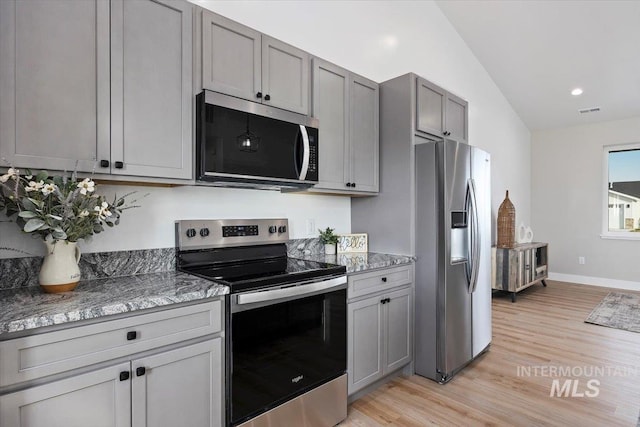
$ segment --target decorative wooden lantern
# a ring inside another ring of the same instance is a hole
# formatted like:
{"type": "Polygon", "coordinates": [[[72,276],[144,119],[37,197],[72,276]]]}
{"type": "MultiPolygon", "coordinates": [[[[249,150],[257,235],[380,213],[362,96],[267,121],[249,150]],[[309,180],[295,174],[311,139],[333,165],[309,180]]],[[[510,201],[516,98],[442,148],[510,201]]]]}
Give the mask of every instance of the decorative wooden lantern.
{"type": "Polygon", "coordinates": [[[509,198],[509,192],[507,189],[505,198],[499,208],[497,219],[497,227],[498,235],[496,244],[498,248],[513,248],[515,245],[515,208],[509,198]]]}

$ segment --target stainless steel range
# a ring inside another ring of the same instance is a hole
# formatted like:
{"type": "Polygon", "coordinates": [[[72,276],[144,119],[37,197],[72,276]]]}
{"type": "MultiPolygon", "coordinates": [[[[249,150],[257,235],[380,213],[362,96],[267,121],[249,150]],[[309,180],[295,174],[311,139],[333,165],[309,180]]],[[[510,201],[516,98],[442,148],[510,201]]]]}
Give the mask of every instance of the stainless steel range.
{"type": "Polygon", "coordinates": [[[347,417],[346,355],[346,268],[342,266],[287,257],[286,243],[289,238],[287,219],[248,219],[244,220],[185,220],[176,222],[177,266],[179,270],[227,285],[232,289],[226,300],[226,424],[233,426],[278,426],[283,425],[332,426],[347,417]]]}

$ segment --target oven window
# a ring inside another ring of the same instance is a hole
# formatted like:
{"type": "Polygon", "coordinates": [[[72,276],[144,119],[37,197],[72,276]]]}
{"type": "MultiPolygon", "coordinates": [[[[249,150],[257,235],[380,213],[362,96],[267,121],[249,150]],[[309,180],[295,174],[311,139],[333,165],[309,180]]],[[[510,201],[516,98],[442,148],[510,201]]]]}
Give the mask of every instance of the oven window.
{"type": "Polygon", "coordinates": [[[321,295],[304,298],[232,314],[231,332],[232,336],[231,412],[232,424],[243,421],[342,374],[346,371],[346,289],[321,295]]]}

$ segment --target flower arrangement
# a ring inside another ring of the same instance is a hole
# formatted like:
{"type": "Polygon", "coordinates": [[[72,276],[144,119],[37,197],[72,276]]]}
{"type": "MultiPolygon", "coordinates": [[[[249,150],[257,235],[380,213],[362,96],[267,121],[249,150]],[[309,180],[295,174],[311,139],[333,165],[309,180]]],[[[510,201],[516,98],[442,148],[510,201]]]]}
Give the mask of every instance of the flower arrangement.
{"type": "Polygon", "coordinates": [[[96,184],[89,178],[78,181],[75,171],[70,177],[65,173],[61,176],[49,176],[45,170],[35,174],[27,169],[22,177],[18,169],[9,168],[6,174],[0,176],[0,212],[5,211],[8,218],[15,217],[15,221],[24,232],[39,236],[45,240],[76,242],[103,231],[105,225],[111,227],[118,225],[122,211],[136,206],[125,204],[125,200],[132,192],[110,202],[95,192],[96,184]]]}

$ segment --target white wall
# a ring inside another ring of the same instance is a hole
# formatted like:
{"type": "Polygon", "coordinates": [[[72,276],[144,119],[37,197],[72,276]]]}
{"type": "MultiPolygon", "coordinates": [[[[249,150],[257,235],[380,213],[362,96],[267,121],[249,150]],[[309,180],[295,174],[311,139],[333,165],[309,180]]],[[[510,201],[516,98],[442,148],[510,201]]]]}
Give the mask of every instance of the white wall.
{"type": "Polygon", "coordinates": [[[640,142],[640,117],[632,119],[604,122],[560,129],[534,132],[532,138],[532,211],[534,240],[549,242],[549,260],[551,277],[574,282],[636,289],[640,289],[640,241],[601,239],[603,191],[603,146],[607,145],[640,142]],[[578,263],[578,256],[584,256],[586,261],[583,266],[578,263]]]}
{"type": "Polygon", "coordinates": [[[469,101],[470,108],[469,117],[470,143],[489,151],[492,157],[492,193],[494,217],[507,189],[516,208],[517,221],[530,225],[530,133],[484,69],[434,2],[426,1],[237,1],[190,0],[195,3],[291,44],[371,79],[380,82],[410,72],[416,73],[469,101]]]}
{"type": "MultiPolygon", "coordinates": [[[[174,247],[174,219],[222,218],[259,218],[284,217],[289,218],[290,238],[316,237],[318,228],[332,227],[341,233],[350,233],[350,199],[346,197],[294,194],[283,194],[273,191],[203,187],[175,187],[169,188],[113,186],[98,185],[97,191],[111,199],[115,193],[121,195],[133,191],[138,191],[133,197],[138,198],[141,207],[124,211],[120,225],[95,236],[91,242],[81,242],[80,247],[85,252],[93,252],[174,247]],[[316,229],[309,235],[306,228],[308,219],[314,220],[316,229]],[[148,193],[145,198],[140,197],[148,193]]],[[[40,241],[24,235],[14,223],[0,222],[0,247],[8,247],[24,251],[34,255],[44,255],[44,248],[40,241]]],[[[13,251],[0,250],[0,258],[8,258],[24,256],[13,251]]],[[[4,215],[0,220],[5,220],[4,215]]]]}

